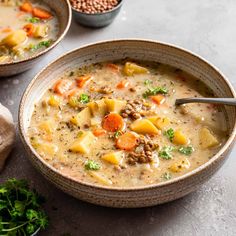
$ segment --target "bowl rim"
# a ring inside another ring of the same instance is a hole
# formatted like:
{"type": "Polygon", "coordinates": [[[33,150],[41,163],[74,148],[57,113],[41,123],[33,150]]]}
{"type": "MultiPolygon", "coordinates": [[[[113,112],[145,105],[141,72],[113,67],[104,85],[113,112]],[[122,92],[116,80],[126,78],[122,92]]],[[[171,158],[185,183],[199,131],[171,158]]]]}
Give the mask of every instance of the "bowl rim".
{"type": "Polygon", "coordinates": [[[51,45],[40,52],[32,56],[26,58],[22,60],[17,61],[9,62],[2,64],[0,64],[0,69],[4,67],[16,65],[23,63],[28,62],[32,60],[36,59],[50,51],[57,45],[58,45],[60,41],[64,38],[68,31],[70,27],[72,19],[72,12],[69,0],[61,0],[64,1],[66,3],[67,9],[66,8],[68,16],[65,29],[63,31],[51,45]]]}
{"type": "Polygon", "coordinates": [[[82,15],[89,16],[97,16],[102,15],[113,12],[114,11],[121,7],[123,4],[124,0],[119,0],[119,3],[113,8],[107,11],[100,13],[93,13],[93,14],[82,12],[76,9],[70,4],[71,7],[73,11],[82,15]]]}
{"type": "MultiPolygon", "coordinates": [[[[20,103],[18,114],[18,124],[20,136],[24,146],[28,148],[33,156],[37,158],[44,165],[57,175],[59,175],[67,180],[85,187],[94,188],[98,190],[104,190],[116,192],[122,192],[137,191],[150,190],[156,188],[166,187],[180,182],[191,177],[195,176],[205,169],[212,165],[229,149],[233,142],[236,136],[236,120],[232,131],[224,145],[221,148],[211,159],[202,165],[185,174],[170,180],[163,182],[147,185],[142,186],[122,187],[116,187],[99,185],[83,181],[78,180],[61,172],[52,166],[43,159],[34,149],[31,145],[27,138],[27,133],[24,132],[23,116],[25,104],[25,100],[30,92],[32,87],[40,75],[52,65],[57,63],[61,61],[65,57],[67,57],[76,52],[81,50],[100,45],[105,44],[128,42],[132,43],[139,42],[154,44],[158,44],[165,47],[173,48],[188,54],[203,62],[212,68],[215,72],[219,74],[223,80],[227,85],[232,95],[232,97],[236,98],[236,93],[233,86],[231,84],[221,71],[205,59],[189,50],[187,50],[182,47],[176,46],[172,44],[159,41],[147,39],[131,38],[120,38],[122,39],[99,41],[99,42],[87,44],[81,47],[79,47],[63,54],[58,58],[43,68],[32,80],[23,93],[20,103]]],[[[236,114],[236,108],[235,111],[236,114]]]]}

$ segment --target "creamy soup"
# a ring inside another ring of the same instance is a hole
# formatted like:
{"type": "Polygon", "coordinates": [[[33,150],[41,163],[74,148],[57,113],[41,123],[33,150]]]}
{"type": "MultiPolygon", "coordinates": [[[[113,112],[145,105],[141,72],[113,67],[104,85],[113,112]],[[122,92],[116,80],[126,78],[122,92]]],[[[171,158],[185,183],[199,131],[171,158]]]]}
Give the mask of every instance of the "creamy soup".
{"type": "Polygon", "coordinates": [[[192,97],[213,97],[213,92],[197,79],[178,69],[157,63],[120,61],[105,63],[101,63],[81,68],[75,68],[65,72],[52,87],[45,92],[40,100],[35,105],[28,131],[28,135],[32,145],[40,156],[52,166],[62,173],[80,181],[101,185],[120,187],[140,186],[149,185],[169,180],[182,175],[194,169],[207,162],[220,148],[227,138],[227,133],[224,114],[217,106],[208,104],[193,104],[178,107],[174,106],[176,98],[192,97]]]}
{"type": "Polygon", "coordinates": [[[0,64],[10,62],[22,60],[32,56],[38,53],[51,45],[56,39],[58,35],[58,20],[51,9],[40,1],[32,1],[6,0],[0,0],[0,64]]]}

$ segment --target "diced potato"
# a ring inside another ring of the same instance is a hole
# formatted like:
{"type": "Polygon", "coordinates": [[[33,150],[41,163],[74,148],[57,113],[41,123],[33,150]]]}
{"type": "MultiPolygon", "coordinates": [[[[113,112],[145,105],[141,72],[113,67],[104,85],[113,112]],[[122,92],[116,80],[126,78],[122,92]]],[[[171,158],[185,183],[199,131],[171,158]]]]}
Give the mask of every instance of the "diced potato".
{"type": "Polygon", "coordinates": [[[107,107],[104,101],[104,99],[100,99],[102,100],[94,101],[93,101],[87,104],[87,106],[88,106],[90,110],[92,115],[95,116],[104,117],[107,111],[107,107]]]}
{"type": "Polygon", "coordinates": [[[157,128],[162,130],[162,129],[170,124],[170,119],[167,117],[162,117],[164,118],[156,116],[151,116],[153,117],[148,117],[148,120],[152,122],[157,128]]]}
{"type": "Polygon", "coordinates": [[[56,96],[52,95],[51,95],[48,101],[48,104],[53,107],[58,107],[60,104],[60,98],[56,96]]]}
{"type": "Polygon", "coordinates": [[[75,116],[73,116],[70,120],[72,123],[80,127],[83,127],[85,125],[91,125],[91,115],[90,110],[89,108],[85,108],[75,116]]]}
{"type": "Polygon", "coordinates": [[[92,132],[88,131],[84,131],[70,147],[69,150],[76,153],[78,152],[83,154],[87,154],[89,153],[91,149],[93,144],[95,143],[96,139],[92,132]]]}
{"type": "Polygon", "coordinates": [[[38,127],[40,127],[38,128],[48,134],[52,134],[55,129],[55,122],[51,119],[44,121],[40,123],[38,127]]]}
{"type": "Polygon", "coordinates": [[[5,56],[0,56],[0,64],[5,63],[10,61],[10,56],[4,55],[5,56]]]}
{"type": "Polygon", "coordinates": [[[80,103],[77,97],[73,96],[71,96],[68,101],[68,104],[73,108],[75,108],[79,106],[80,104],[80,103]]]}
{"type": "Polygon", "coordinates": [[[209,129],[204,127],[200,130],[199,139],[200,144],[202,148],[209,148],[219,145],[219,142],[215,136],[213,135],[209,129]]]}
{"type": "Polygon", "coordinates": [[[43,38],[47,36],[48,34],[48,29],[49,29],[48,25],[42,24],[38,24],[40,25],[36,25],[35,28],[33,35],[34,37],[39,38],[43,38]]]}
{"type": "Polygon", "coordinates": [[[131,129],[132,130],[138,133],[143,134],[160,134],[160,131],[154,126],[152,122],[147,119],[140,119],[142,120],[137,120],[132,123],[130,127],[131,129]]]}
{"type": "Polygon", "coordinates": [[[43,143],[44,142],[40,143],[39,144],[39,145],[37,149],[38,152],[39,150],[39,152],[44,154],[45,155],[52,156],[56,154],[58,150],[58,146],[54,144],[50,143],[45,143],[47,142],[43,143]]]}
{"type": "Polygon", "coordinates": [[[119,165],[121,162],[123,158],[124,152],[122,151],[116,151],[118,152],[114,152],[103,155],[101,158],[102,159],[107,162],[108,162],[114,165],[119,165]]]}
{"type": "Polygon", "coordinates": [[[189,143],[189,141],[187,137],[181,132],[183,131],[178,130],[177,129],[174,133],[173,143],[177,145],[185,145],[189,143]]]}
{"type": "Polygon", "coordinates": [[[113,184],[111,180],[107,178],[104,174],[92,171],[88,171],[89,174],[99,182],[102,184],[108,185],[112,185],[113,184]]]}
{"type": "Polygon", "coordinates": [[[91,122],[91,126],[97,126],[101,125],[102,121],[102,117],[94,116],[96,117],[92,117],[90,120],[91,122]]]}
{"type": "Polygon", "coordinates": [[[190,163],[188,159],[186,158],[185,158],[181,160],[176,162],[169,167],[169,168],[172,172],[176,172],[177,173],[190,168],[190,163]]]}
{"type": "Polygon", "coordinates": [[[14,47],[20,44],[21,44],[27,40],[27,33],[23,30],[17,30],[13,32],[8,35],[3,39],[2,40],[0,44],[3,45],[7,46],[8,47],[14,47]]]}
{"type": "Polygon", "coordinates": [[[108,112],[113,112],[120,113],[121,110],[125,107],[127,102],[125,100],[111,99],[105,99],[104,101],[107,107],[108,112]]]}
{"type": "Polygon", "coordinates": [[[133,76],[135,74],[145,74],[149,73],[148,69],[147,69],[144,67],[142,67],[134,63],[128,62],[127,61],[124,67],[124,74],[128,76],[133,76]]]}

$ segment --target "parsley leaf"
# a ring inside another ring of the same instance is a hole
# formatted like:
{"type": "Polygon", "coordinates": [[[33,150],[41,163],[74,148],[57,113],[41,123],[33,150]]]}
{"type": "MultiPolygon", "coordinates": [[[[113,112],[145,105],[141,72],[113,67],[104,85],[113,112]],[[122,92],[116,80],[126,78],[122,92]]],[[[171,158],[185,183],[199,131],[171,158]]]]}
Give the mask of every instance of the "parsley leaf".
{"type": "Polygon", "coordinates": [[[165,180],[169,180],[173,177],[172,176],[170,172],[165,172],[162,176],[163,179],[165,180]]]}
{"type": "Polygon", "coordinates": [[[174,130],[171,128],[169,129],[168,130],[164,132],[164,135],[168,137],[168,138],[172,143],[174,136],[174,130]]]}
{"type": "Polygon", "coordinates": [[[31,51],[34,51],[39,49],[43,47],[47,47],[46,48],[50,46],[52,42],[52,40],[48,40],[46,41],[42,41],[39,43],[35,45],[31,45],[30,48],[31,51]]]}
{"type": "Polygon", "coordinates": [[[178,150],[179,152],[183,154],[188,156],[191,155],[194,150],[192,146],[188,146],[186,147],[180,147],[178,150]]]}
{"type": "Polygon", "coordinates": [[[85,104],[89,102],[90,100],[89,96],[86,94],[81,94],[79,98],[79,101],[83,104],[85,104]]]}
{"type": "Polygon", "coordinates": [[[145,80],[144,83],[144,85],[148,85],[152,84],[152,81],[150,80],[145,80]]]}
{"type": "Polygon", "coordinates": [[[36,23],[40,22],[40,19],[36,17],[29,17],[25,19],[27,20],[26,21],[30,22],[31,23],[36,23]]]}
{"type": "Polygon", "coordinates": [[[171,146],[166,146],[162,148],[159,152],[159,156],[163,159],[168,160],[172,159],[172,151],[175,149],[171,146]]]}
{"type": "Polygon", "coordinates": [[[114,138],[116,138],[116,139],[123,133],[120,131],[116,131],[114,134],[114,138]]]}
{"type": "Polygon", "coordinates": [[[167,94],[168,92],[167,88],[163,87],[157,87],[153,88],[149,88],[146,92],[143,93],[143,97],[146,98],[150,97],[148,96],[153,96],[159,94],[167,94]]]}
{"type": "Polygon", "coordinates": [[[92,160],[88,160],[85,164],[85,169],[88,170],[99,170],[100,168],[100,167],[99,163],[96,162],[92,160]]]}
{"type": "Polygon", "coordinates": [[[0,185],[0,235],[31,235],[39,229],[39,228],[44,229],[48,225],[48,221],[47,217],[41,208],[42,198],[38,195],[36,191],[30,190],[28,185],[25,180],[10,179],[4,183],[0,185]]]}

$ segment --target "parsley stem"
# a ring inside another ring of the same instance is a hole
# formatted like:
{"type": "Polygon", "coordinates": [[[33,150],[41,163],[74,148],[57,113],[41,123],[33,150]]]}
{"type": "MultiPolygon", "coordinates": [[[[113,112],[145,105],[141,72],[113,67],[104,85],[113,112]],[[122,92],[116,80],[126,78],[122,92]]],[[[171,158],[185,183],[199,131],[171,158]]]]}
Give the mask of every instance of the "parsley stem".
{"type": "Polygon", "coordinates": [[[3,232],[9,232],[20,228],[26,225],[27,224],[32,222],[36,220],[36,218],[34,218],[30,220],[25,222],[22,224],[12,228],[8,229],[2,229],[3,232]]]}

